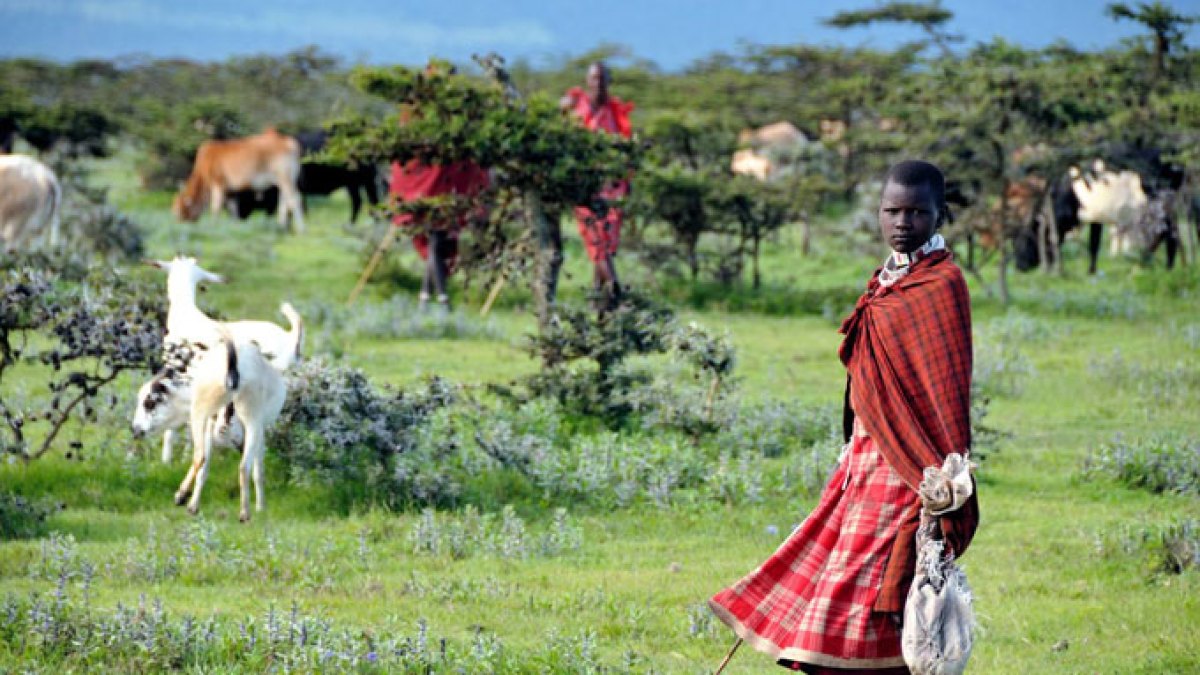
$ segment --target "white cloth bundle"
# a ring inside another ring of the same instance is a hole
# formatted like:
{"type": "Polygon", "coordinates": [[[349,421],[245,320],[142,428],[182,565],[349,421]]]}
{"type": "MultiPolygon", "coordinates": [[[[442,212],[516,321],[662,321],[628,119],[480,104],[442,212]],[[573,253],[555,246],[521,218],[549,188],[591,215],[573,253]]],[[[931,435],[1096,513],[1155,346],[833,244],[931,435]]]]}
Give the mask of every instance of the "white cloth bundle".
{"type": "Polygon", "coordinates": [[[918,491],[924,507],[930,516],[939,516],[957,510],[971,497],[974,488],[971,473],[975,465],[958,453],[951,453],[946,458],[942,467],[926,467],[918,491]]]}
{"type": "Polygon", "coordinates": [[[953,511],[961,507],[973,493],[972,464],[958,453],[952,453],[946,458],[942,467],[927,467],[918,490],[922,501],[921,524],[916,535],[917,553],[916,572],[906,600],[902,633],[902,654],[913,675],[961,675],[965,670],[973,645],[974,618],[972,593],[964,572],[948,557],[944,556],[944,542],[932,537],[938,525],[936,516],[953,511]]]}

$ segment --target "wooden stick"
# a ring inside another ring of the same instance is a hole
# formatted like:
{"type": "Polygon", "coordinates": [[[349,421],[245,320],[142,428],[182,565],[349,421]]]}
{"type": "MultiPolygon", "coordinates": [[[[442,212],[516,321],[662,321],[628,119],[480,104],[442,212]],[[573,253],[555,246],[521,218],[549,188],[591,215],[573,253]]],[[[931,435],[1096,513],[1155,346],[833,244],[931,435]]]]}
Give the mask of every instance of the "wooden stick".
{"type": "Polygon", "coordinates": [[[506,276],[502,273],[493,286],[480,312],[480,317],[486,317],[490,310],[492,305],[500,293],[506,282],[506,276]]]}
{"type": "Polygon", "coordinates": [[[363,289],[367,281],[396,237],[397,226],[391,225],[389,228],[357,282],[347,301],[347,306],[352,305],[363,289]]]}
{"type": "Polygon", "coordinates": [[[713,675],[721,675],[733,656],[744,641],[740,636],[733,645],[713,675]]]}

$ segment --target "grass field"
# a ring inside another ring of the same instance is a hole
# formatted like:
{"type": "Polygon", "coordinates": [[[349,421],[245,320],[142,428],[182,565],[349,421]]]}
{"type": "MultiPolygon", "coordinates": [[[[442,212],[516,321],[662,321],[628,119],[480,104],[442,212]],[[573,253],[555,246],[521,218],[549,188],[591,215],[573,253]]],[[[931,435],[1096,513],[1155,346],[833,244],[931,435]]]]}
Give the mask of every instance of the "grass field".
{"type": "MultiPolygon", "coordinates": [[[[160,464],[154,442],[143,442],[132,460],[127,423],[137,382],[122,383],[122,406],[79,434],[95,449],[81,462],[56,453],[35,463],[0,466],[0,488],[65,504],[50,520],[51,538],[0,542],[0,612],[21,612],[23,632],[0,628],[0,672],[182,669],[197,672],[285,670],[399,670],[387,654],[425,654],[412,671],[473,672],[485,662],[509,672],[710,672],[731,643],[730,634],[702,608],[707,597],[761,563],[815,502],[815,496],[783,489],[773,477],[793,461],[789,454],[763,461],[767,489],[759,502],[728,504],[685,490],[665,509],[641,500],[628,507],[569,506],[565,515],[518,491],[511,512],[392,512],[366,507],[344,514],[329,508],[323,491],[284,482],[268,451],[267,511],[247,526],[236,522],[236,459],[231,452],[218,457],[198,519],[170,504],[185,463],[160,464]],[[132,631],[112,653],[60,648],[59,629],[91,646],[86,633],[132,631]],[[290,647],[312,632],[327,644],[311,662],[290,647]],[[98,618],[86,629],[58,623],[84,609],[98,618]],[[186,644],[211,645],[190,653],[186,644]]],[[[981,528],[964,562],[976,595],[979,635],[970,673],[1200,673],[1200,574],[1162,572],[1154,543],[1162,527],[1200,517],[1198,490],[1159,494],[1083,473],[1085,457],[1105,444],[1172,434],[1197,442],[1200,404],[1200,274],[1195,267],[1170,272],[1106,258],[1098,278],[1083,277],[1083,260],[1073,257],[1065,279],[1033,274],[1015,277],[1012,308],[1002,308],[972,279],[977,352],[994,391],[985,424],[1005,434],[980,469],[981,528]]],[[[845,378],[836,356],[842,301],[821,304],[823,288],[834,298],[863,283],[876,261],[818,234],[813,254],[803,258],[787,233],[765,261],[768,303],[745,290],[702,289],[678,309],[684,317],[729,334],[737,349],[741,397],[747,401],[793,399],[808,405],[837,405],[845,378]]],[[[143,196],[114,168],[98,172],[122,207],[149,232],[149,254],[191,253],[230,281],[203,296],[203,304],[227,317],[274,318],[280,301],[291,300],[309,318],[343,305],[363,261],[364,231],[344,229],[345,201],[313,202],[307,235],[288,237],[267,221],[174,223],[164,195],[143,196]]],[[[468,337],[431,339],[357,336],[314,321],[309,343],[363,369],[377,382],[409,387],[431,373],[462,384],[502,382],[537,369],[518,343],[534,326],[524,291],[508,289],[489,320],[472,318],[485,292],[476,286],[456,298],[468,337]]],[[[406,246],[389,265],[410,274],[401,284],[372,283],[361,306],[378,308],[394,294],[412,297],[418,262],[406,246]]],[[[588,276],[573,231],[567,253],[566,302],[580,302],[588,276]]],[[[618,262],[628,281],[647,292],[681,296],[625,256],[618,262]]],[[[729,673],[771,672],[770,660],[748,648],[736,656],[729,673]]],[[[35,387],[36,372],[25,366],[4,387],[35,387]]],[[[652,442],[646,432],[627,436],[629,443],[652,442]]],[[[129,274],[159,275],[136,266],[129,274]]]]}

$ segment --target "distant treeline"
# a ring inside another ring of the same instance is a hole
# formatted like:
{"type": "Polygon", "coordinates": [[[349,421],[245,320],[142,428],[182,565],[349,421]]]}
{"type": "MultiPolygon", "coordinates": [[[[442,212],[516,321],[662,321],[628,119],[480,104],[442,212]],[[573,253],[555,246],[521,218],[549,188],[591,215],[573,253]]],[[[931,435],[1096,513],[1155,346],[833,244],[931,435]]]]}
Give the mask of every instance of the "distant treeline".
{"type": "MultiPolygon", "coordinates": [[[[993,233],[992,241],[1008,241],[1030,224],[998,203],[1019,183],[1043,192],[1071,167],[1100,156],[1116,166],[1147,157],[1182,168],[1200,165],[1200,52],[1188,49],[1184,37],[1196,20],[1157,2],[1107,6],[1111,19],[1141,24],[1145,36],[1095,51],[1080,51],[1064,43],[1031,50],[1000,39],[953,49],[952,15],[938,5],[892,2],[871,10],[838,14],[828,23],[844,27],[875,22],[906,22],[924,29],[929,39],[888,49],[804,45],[743,45],[736,52],[712,54],[677,72],[666,72],[619,46],[605,45],[561,62],[538,67],[519,61],[508,66],[520,92],[558,97],[568,87],[582,84],[587,63],[603,58],[613,70],[613,94],[636,103],[634,125],[647,150],[636,195],[654,198],[646,212],[650,220],[669,223],[696,274],[695,253],[698,234],[715,226],[704,216],[719,197],[725,223],[745,231],[748,223],[803,218],[833,200],[851,199],[857,185],[873,180],[897,157],[916,154],[940,163],[967,195],[969,227],[993,233]],[[751,142],[740,131],[783,120],[791,123],[812,140],[815,151],[777,155],[777,192],[789,201],[781,214],[754,214],[762,199],[739,202],[718,189],[729,178],[730,153],[751,142]]],[[[351,86],[352,65],[312,47],[278,56],[235,57],[219,63],[129,58],[57,64],[29,59],[0,60],[0,134],[8,127],[39,149],[58,141],[71,152],[102,153],[118,137],[132,140],[146,156],[137,168],[146,187],[167,189],[185,176],[196,147],[205,139],[247,135],[271,124],[288,133],[362,114],[395,115],[395,106],[351,86]]],[[[474,63],[463,63],[458,71],[472,77],[485,77],[474,63]]],[[[1153,182],[1153,167],[1129,165],[1144,174],[1153,182]]]]}

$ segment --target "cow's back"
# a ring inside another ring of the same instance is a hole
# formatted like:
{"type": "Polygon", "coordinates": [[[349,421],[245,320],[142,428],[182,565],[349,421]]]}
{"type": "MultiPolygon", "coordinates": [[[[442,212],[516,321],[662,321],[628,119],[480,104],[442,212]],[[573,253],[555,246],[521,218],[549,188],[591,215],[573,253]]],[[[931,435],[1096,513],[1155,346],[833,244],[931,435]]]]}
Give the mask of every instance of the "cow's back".
{"type": "Polygon", "coordinates": [[[275,185],[278,176],[287,176],[294,183],[299,170],[300,146],[294,139],[271,130],[262,134],[234,140],[220,141],[206,141],[199,148],[194,169],[209,183],[218,185],[227,190],[262,189],[275,185]]]}
{"type": "Polygon", "coordinates": [[[1087,222],[1100,222],[1115,223],[1125,221],[1135,217],[1147,205],[1147,197],[1143,189],[1140,177],[1137,173],[1129,171],[1114,172],[1105,170],[1097,174],[1090,180],[1085,180],[1082,176],[1075,178],[1072,183],[1073,190],[1080,203],[1080,220],[1087,222]]]}
{"type": "Polygon", "coordinates": [[[51,170],[36,159],[22,155],[2,155],[0,159],[0,237],[8,247],[17,245],[35,236],[56,218],[59,198],[59,187],[56,178],[51,170]]]}

